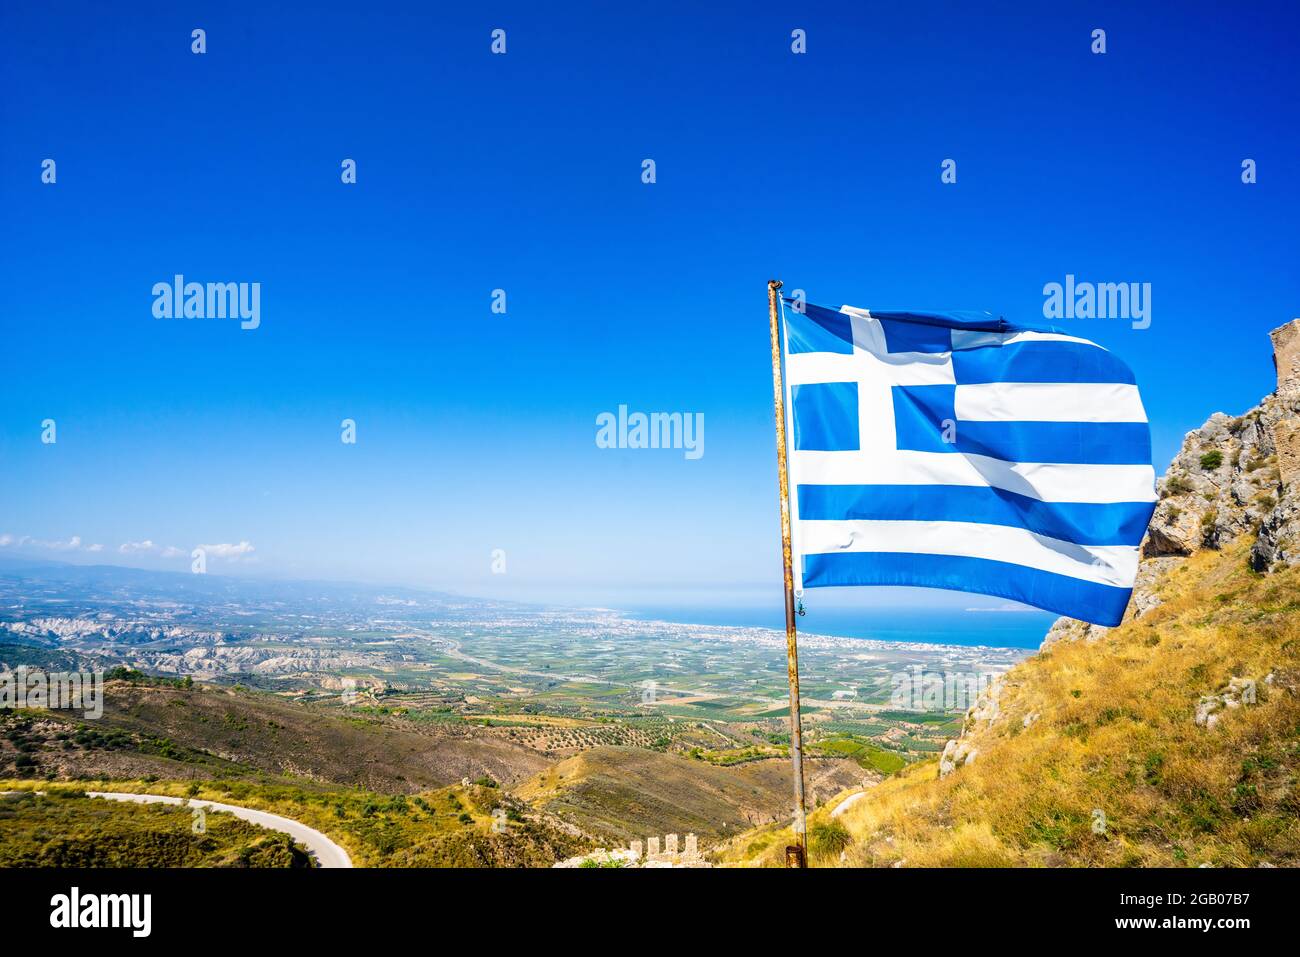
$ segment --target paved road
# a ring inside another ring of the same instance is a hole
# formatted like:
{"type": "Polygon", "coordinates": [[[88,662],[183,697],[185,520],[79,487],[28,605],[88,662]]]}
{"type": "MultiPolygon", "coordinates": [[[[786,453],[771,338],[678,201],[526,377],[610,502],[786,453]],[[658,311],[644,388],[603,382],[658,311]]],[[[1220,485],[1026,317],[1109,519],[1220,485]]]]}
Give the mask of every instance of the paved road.
{"type": "Polygon", "coordinates": [[[866,797],[867,792],[863,791],[851,795],[847,797],[834,808],[831,813],[832,818],[838,817],[863,798],[866,797]]]}
{"type": "Polygon", "coordinates": [[[308,849],[322,868],[349,868],[353,866],[349,856],[343,848],[324,834],[297,821],[268,812],[217,802],[160,795],[86,791],[92,797],[139,803],[159,803],[203,808],[207,810],[229,813],[251,823],[290,835],[294,840],[308,849]]]}

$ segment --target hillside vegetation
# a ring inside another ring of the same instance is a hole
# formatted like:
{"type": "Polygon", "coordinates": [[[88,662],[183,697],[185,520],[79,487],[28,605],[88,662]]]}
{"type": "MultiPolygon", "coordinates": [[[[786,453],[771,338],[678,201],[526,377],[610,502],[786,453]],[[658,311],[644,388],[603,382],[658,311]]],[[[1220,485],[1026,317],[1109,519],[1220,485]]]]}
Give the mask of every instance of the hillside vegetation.
{"type": "MultiPolygon", "coordinates": [[[[355,866],[418,867],[543,867],[588,849],[592,844],[560,822],[535,812],[485,778],[482,783],[459,785],[412,795],[384,795],[347,789],[306,789],[293,784],[222,780],[203,783],[159,780],[97,781],[85,789],[133,793],[149,793],[216,801],[276,813],[320,830],[346,848],[355,866]]],[[[86,835],[93,835],[99,820],[111,822],[117,817],[114,808],[138,806],[85,798],[81,786],[59,782],[36,782],[0,779],[0,791],[18,791],[7,799],[24,803],[10,804],[12,822],[0,821],[0,851],[8,854],[10,840],[24,842],[26,833],[53,839],[64,834],[28,821],[31,812],[40,808],[29,800],[39,789],[46,799],[87,799],[99,817],[84,818],[86,835]]],[[[103,832],[107,853],[128,863],[142,847],[109,826],[103,832]]],[[[151,805],[137,807],[161,811],[158,820],[185,825],[175,835],[177,845],[191,841],[189,812],[151,805]]],[[[248,825],[249,831],[279,839],[275,833],[248,825]]],[[[228,817],[212,812],[207,821],[228,817]]],[[[177,860],[177,866],[191,866],[188,860],[177,860]]],[[[253,862],[249,866],[280,866],[253,862]]]]}
{"type": "Polygon", "coordinates": [[[91,798],[79,791],[57,790],[44,794],[27,791],[0,795],[0,867],[217,867],[312,868],[312,858],[286,835],[273,833],[225,813],[211,812],[205,816],[204,833],[194,834],[189,809],[160,805],[148,805],[91,798]]]}
{"type": "MultiPolygon", "coordinates": [[[[555,764],[555,758],[473,728],[449,735],[442,725],[409,721],[393,715],[324,709],[261,692],[137,676],[107,682],[103,718],[89,721],[69,712],[26,710],[0,712],[0,788],[109,790],[197,797],[270,811],[315,827],[343,845],[358,866],[547,866],[602,842],[619,842],[655,834],[696,832],[705,842],[784,815],[789,803],[788,763],[781,759],[755,760],[729,767],[634,747],[599,747],[555,764]]],[[[851,761],[830,756],[811,762],[810,793],[833,794],[872,775],[851,761]]]]}
{"type": "MultiPolygon", "coordinates": [[[[809,821],[814,864],[820,866],[1297,866],[1300,858],[1300,567],[1265,576],[1249,570],[1249,544],[1243,541],[1226,552],[1201,551],[1169,574],[1157,589],[1162,605],[1092,641],[1059,642],[1008,672],[995,720],[969,739],[978,757],[940,779],[936,761],[917,764],[877,787],[835,819],[824,806],[809,821]],[[1214,696],[1244,678],[1254,682],[1256,702],[1222,706],[1212,722],[1195,720],[1223,701],[1214,696]]],[[[738,837],[719,857],[726,862],[778,865],[790,831],[770,829],[738,837]]]]}
{"type": "MultiPolygon", "coordinates": [[[[0,712],[0,790],[45,791],[48,798],[10,804],[8,823],[0,822],[0,859],[31,862],[38,836],[46,835],[62,860],[85,860],[90,867],[137,861],[140,866],[221,866],[237,847],[229,841],[212,850],[189,833],[189,816],[174,814],[175,834],[165,827],[157,845],[136,838],[149,816],[88,799],[46,807],[46,800],[90,790],[161,794],[214,800],[277,813],[321,830],[346,848],[356,866],[547,866],[590,846],[568,826],[510,796],[502,786],[512,777],[546,766],[545,756],[509,742],[484,736],[451,736],[393,718],[333,713],[264,693],[140,677],[106,682],[104,717],[95,721],[62,711],[22,710],[0,712]],[[103,823],[103,843],[64,842],[60,835],[89,835],[103,823]],[[67,817],[67,828],[50,827],[50,807],[67,817]]],[[[260,853],[244,860],[250,866],[279,866],[272,857],[260,853]]],[[[270,833],[231,819],[261,836],[270,833]]],[[[164,808],[144,808],[163,816],[164,808]]]]}
{"type": "Polygon", "coordinates": [[[52,711],[22,719],[0,714],[0,776],[27,773],[60,778],[188,778],[288,776],[389,793],[442,787],[467,777],[473,779],[486,775],[507,783],[534,774],[549,762],[542,754],[504,740],[467,731],[461,737],[440,733],[441,728],[387,717],[356,716],[308,706],[265,693],[224,687],[182,686],[176,681],[107,681],[103,718],[87,722],[74,713],[52,711]]]}
{"type": "MultiPolygon", "coordinates": [[[[659,834],[694,832],[702,838],[719,838],[768,820],[785,819],[790,803],[789,761],[781,759],[755,761],[724,768],[699,760],[634,748],[610,747],[590,750],[558,763],[514,790],[521,799],[592,834],[618,842],[659,834]]],[[[833,794],[862,779],[863,771],[844,760],[809,760],[808,769],[809,789],[833,794]]]]}

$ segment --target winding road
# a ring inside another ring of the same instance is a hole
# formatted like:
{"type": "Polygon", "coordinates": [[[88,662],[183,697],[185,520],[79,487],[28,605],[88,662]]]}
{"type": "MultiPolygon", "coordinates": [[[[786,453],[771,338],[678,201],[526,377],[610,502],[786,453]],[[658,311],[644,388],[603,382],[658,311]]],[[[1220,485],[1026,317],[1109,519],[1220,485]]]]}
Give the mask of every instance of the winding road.
{"type": "Polygon", "coordinates": [[[841,801],[831,812],[831,818],[838,817],[847,811],[859,801],[867,796],[868,791],[864,790],[850,795],[841,801]]]}
{"type": "Polygon", "coordinates": [[[321,868],[351,868],[353,864],[345,849],[321,832],[289,818],[263,811],[212,801],[160,795],[88,791],[87,795],[91,797],[138,803],[156,803],[203,808],[211,811],[229,813],[241,819],[260,826],[287,834],[312,853],[321,868]]]}

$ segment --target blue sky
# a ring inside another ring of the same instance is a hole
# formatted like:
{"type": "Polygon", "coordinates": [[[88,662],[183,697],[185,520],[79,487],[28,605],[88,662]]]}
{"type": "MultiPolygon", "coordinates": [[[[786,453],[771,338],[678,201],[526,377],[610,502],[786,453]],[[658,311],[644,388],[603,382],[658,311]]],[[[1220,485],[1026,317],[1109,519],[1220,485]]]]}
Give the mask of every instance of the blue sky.
{"type": "MultiPolygon", "coordinates": [[[[1119,352],[1135,369],[1152,423],[1158,471],[1212,411],[1243,412],[1273,387],[1266,331],[1300,314],[1297,15],[1294,4],[915,4],[533,5],[437,11],[425,4],[141,4],[127,17],[101,4],[8,4],[0,14],[0,297],[5,361],[0,396],[0,534],[80,547],[25,546],[33,556],[187,568],[160,549],[249,542],[253,550],[211,572],[392,581],[484,594],[604,603],[781,600],[765,281],[776,275],[817,303],[903,309],[985,308],[1015,321],[1042,322],[1043,284],[1065,279],[1152,283],[1151,328],[1098,319],[1058,322],[1119,352]],[[179,272],[191,280],[261,282],[261,326],[154,320],[151,287],[179,272]],[[597,448],[594,417],[618,409],[704,412],[706,454],[597,448]],[[490,54],[492,29],[507,30],[507,55],[490,54]],[[341,419],[357,421],[357,444],[340,443],[341,419]],[[357,160],[358,183],[340,183],[342,159],[357,160]],[[42,159],[57,160],[57,184],[40,183],[42,159]],[[792,29],[807,30],[807,54],[791,54],[792,29]],[[1092,29],[1107,30],[1107,53],[1090,53],[1092,29]],[[207,53],[190,53],[193,28],[207,30],[207,53]],[[39,442],[44,418],[57,421],[57,444],[39,442]],[[1258,183],[1240,182],[1244,158],[1258,162],[1258,183]],[[490,312],[495,288],[507,290],[507,314],[490,312]],[[506,575],[491,574],[492,549],[505,550],[506,575]],[[640,182],[644,158],[656,160],[657,183],[640,182]],[[957,183],[939,181],[946,158],[957,160],[957,183]]],[[[985,599],[892,592],[835,598],[864,608],[881,601],[988,605],[985,599]]]]}

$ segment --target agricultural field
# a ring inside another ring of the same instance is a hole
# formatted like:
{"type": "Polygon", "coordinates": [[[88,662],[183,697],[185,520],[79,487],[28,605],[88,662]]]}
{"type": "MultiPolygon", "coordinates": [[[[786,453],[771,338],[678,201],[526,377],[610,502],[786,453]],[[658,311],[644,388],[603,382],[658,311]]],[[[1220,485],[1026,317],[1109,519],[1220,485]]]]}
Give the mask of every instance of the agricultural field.
{"type": "MultiPolygon", "coordinates": [[[[695,832],[704,843],[782,817],[789,804],[789,730],[783,634],[764,629],[633,620],[611,611],[559,611],[463,600],[422,592],[391,594],[296,583],[269,588],[117,569],[101,581],[64,581],[0,575],[0,673],[23,667],[101,670],[108,676],[98,717],[58,708],[0,712],[0,776],[11,782],[115,790],[132,781],[221,799],[233,792],[267,810],[279,807],[333,836],[364,864],[540,862],[590,844],[656,832],[695,832]],[[506,829],[492,815],[509,813],[506,829]]],[[[800,636],[807,779],[813,803],[896,774],[908,764],[934,755],[957,732],[968,701],[900,692],[929,675],[997,676],[1025,655],[1018,650],[807,636],[800,636]]],[[[202,861],[229,864],[233,843],[212,850],[202,861]]],[[[27,806],[37,819],[57,808],[27,806]]]]}

